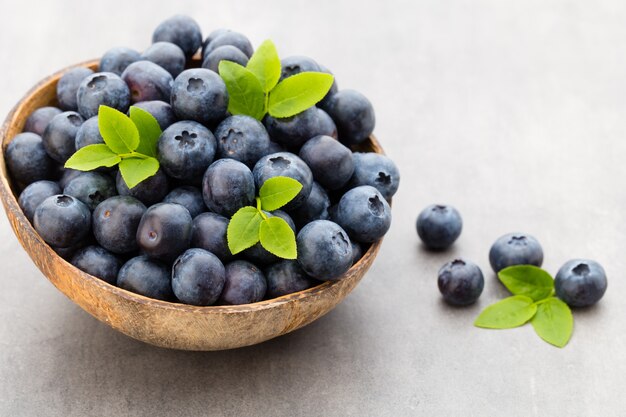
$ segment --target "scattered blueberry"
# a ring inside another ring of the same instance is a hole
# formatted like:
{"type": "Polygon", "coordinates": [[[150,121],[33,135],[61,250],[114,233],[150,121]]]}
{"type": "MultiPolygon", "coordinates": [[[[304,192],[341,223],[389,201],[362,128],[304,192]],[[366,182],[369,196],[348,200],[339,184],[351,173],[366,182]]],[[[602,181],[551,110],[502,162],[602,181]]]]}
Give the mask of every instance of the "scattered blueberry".
{"type": "Polygon", "coordinates": [[[59,114],[52,119],[43,134],[42,139],[44,148],[50,157],[60,163],[65,163],[69,157],[73,155],[76,150],[75,145],[75,138],[78,130],[84,121],[80,114],[71,111],[59,114]]]}
{"type": "Polygon", "coordinates": [[[281,60],[281,79],[287,78],[293,75],[298,74],[302,72],[321,72],[320,66],[312,59],[308,57],[304,56],[291,56],[281,60]]]}
{"type": "Polygon", "coordinates": [[[129,109],[131,98],[130,91],[126,83],[120,77],[120,76],[110,72],[100,72],[90,75],[84,79],[79,87],[77,94],[78,112],[85,118],[90,118],[97,115],[101,105],[105,105],[116,109],[124,113],[129,109]]]}
{"type": "Polygon", "coordinates": [[[51,120],[57,115],[62,113],[61,109],[54,107],[49,106],[45,107],[42,107],[35,110],[30,114],[25,123],[24,128],[24,132],[31,132],[36,134],[42,136],[46,128],[51,120]]]}
{"type": "Polygon", "coordinates": [[[360,186],[350,190],[342,196],[337,206],[336,213],[334,219],[348,234],[350,238],[359,242],[368,243],[374,242],[382,238],[389,228],[391,224],[391,211],[388,203],[376,188],[369,186],[360,186]]]}
{"type": "Polygon", "coordinates": [[[131,259],[123,265],[119,271],[117,279],[117,286],[129,291],[148,297],[170,302],[174,297],[169,268],[161,262],[144,256],[139,256],[131,259]]]}
{"type": "Polygon", "coordinates": [[[154,101],[149,101],[137,102],[132,106],[140,108],[151,114],[156,119],[162,131],[166,129],[177,121],[176,116],[170,104],[159,100],[152,100],[154,101]]]}
{"type": "Polygon", "coordinates": [[[99,246],[88,246],[78,250],[72,258],[71,263],[78,268],[87,273],[103,280],[111,284],[116,285],[117,277],[121,264],[119,258],[105,249],[99,246]]]}
{"type": "Polygon", "coordinates": [[[25,186],[36,181],[49,179],[53,176],[54,170],[54,162],[47,153],[41,137],[34,133],[27,132],[16,135],[6,147],[6,160],[9,171],[16,182],[25,186]]]}
{"type": "Polygon", "coordinates": [[[307,198],[311,192],[313,181],[313,176],[307,164],[296,155],[288,152],[282,152],[264,156],[258,160],[254,167],[253,172],[254,179],[257,189],[260,189],[265,182],[270,178],[281,176],[288,177],[297,180],[302,185],[302,189],[296,197],[285,206],[285,210],[291,210],[301,205],[307,198]]]}
{"type": "Polygon", "coordinates": [[[202,67],[213,71],[217,73],[219,72],[219,63],[223,60],[234,62],[244,66],[248,63],[249,58],[241,50],[234,46],[230,45],[224,45],[214,49],[203,59],[202,67]]]}
{"type": "Polygon", "coordinates": [[[43,201],[49,197],[56,195],[61,194],[62,190],[56,182],[45,180],[41,180],[32,183],[25,188],[20,195],[18,201],[19,205],[23,211],[28,220],[32,223],[36,209],[43,201]]]}
{"type": "Polygon", "coordinates": [[[206,306],[214,304],[218,299],[224,287],[225,281],[225,268],[221,261],[213,254],[203,249],[194,248],[186,251],[176,259],[173,265],[172,272],[172,286],[174,293],[178,299],[187,304],[206,306]]]}
{"type": "Polygon", "coordinates": [[[216,141],[214,135],[205,127],[199,123],[192,121],[182,121],[173,124],[163,132],[158,141],[158,153],[160,164],[165,173],[174,178],[181,179],[192,179],[201,176],[212,162],[216,152],[216,141]]]}
{"type": "Polygon", "coordinates": [[[299,149],[305,142],[314,137],[321,135],[337,137],[337,130],[331,118],[322,110],[316,107],[312,107],[294,116],[286,118],[275,118],[268,115],[265,119],[265,125],[271,139],[290,149],[299,149]]]}
{"type": "Polygon", "coordinates": [[[216,255],[222,262],[229,262],[233,257],[228,247],[227,238],[227,229],[229,222],[227,218],[211,212],[206,212],[196,216],[193,220],[193,228],[191,245],[192,247],[204,249],[216,255]]]}
{"type": "Polygon", "coordinates": [[[154,63],[161,67],[170,73],[173,78],[177,77],[185,68],[186,61],[185,54],[180,47],[170,42],[156,42],[142,53],[141,58],[154,63]]]}
{"type": "Polygon", "coordinates": [[[250,42],[246,36],[240,33],[232,31],[225,31],[220,34],[213,39],[212,39],[203,52],[203,57],[205,58],[218,48],[223,46],[230,45],[235,47],[244,53],[248,58],[251,57],[254,51],[250,42]]]}
{"type": "Polygon", "coordinates": [[[141,56],[138,52],[132,49],[124,47],[116,47],[105,52],[100,61],[99,72],[112,73],[120,76],[129,65],[140,60],[141,56]]]}
{"type": "Polygon", "coordinates": [[[190,57],[196,53],[202,44],[202,36],[200,27],[195,20],[188,16],[182,15],[176,15],[162,22],[154,31],[152,39],[152,43],[163,42],[170,42],[181,48],[187,57],[190,57]]]}
{"type": "Polygon", "coordinates": [[[162,169],[159,169],[156,174],[143,181],[131,189],[129,189],[118,170],[116,178],[116,188],[119,195],[126,195],[134,197],[139,200],[147,206],[149,206],[162,201],[169,191],[169,183],[168,178],[164,173],[162,169]]]}
{"type": "Polygon", "coordinates": [[[317,279],[326,281],[337,280],[341,279],[343,274],[348,271],[353,262],[352,246],[349,238],[345,231],[337,224],[327,220],[317,220],[308,224],[299,232],[297,237],[298,257],[298,262],[307,274],[317,279]]]}
{"type": "MultiPolygon", "coordinates": [[[[316,136],[305,143],[300,150],[299,156],[308,164],[316,181],[328,189],[335,190],[339,189],[346,185],[355,171],[355,162],[351,151],[337,140],[329,136],[316,136]]],[[[375,185],[373,184],[355,184],[358,185],[375,185]]]]}
{"type": "Polygon", "coordinates": [[[445,249],[452,245],[460,235],[462,230],[462,219],[459,213],[454,207],[447,205],[430,205],[423,210],[419,215],[416,222],[416,227],[419,237],[428,248],[438,250],[445,249]]]}
{"type": "Polygon", "coordinates": [[[227,118],[219,124],[215,132],[215,136],[217,141],[218,155],[221,158],[231,158],[239,161],[251,167],[263,156],[267,155],[270,142],[269,136],[264,126],[257,120],[249,116],[243,115],[235,115],[227,118]]]}
{"type": "Polygon", "coordinates": [[[91,69],[83,67],[76,67],[65,73],[59,80],[57,84],[57,99],[59,103],[59,107],[65,111],[78,111],[77,100],[77,92],[80,85],[84,78],[94,73],[91,69]]]}
{"type": "Polygon", "coordinates": [[[99,130],[98,117],[94,116],[83,123],[78,130],[75,137],[75,146],[76,150],[80,149],[86,146],[96,144],[103,144],[104,140],[99,130]]]}
{"type": "Polygon", "coordinates": [[[84,172],[73,179],[64,187],[63,194],[72,196],[78,199],[85,204],[92,210],[99,204],[105,200],[117,194],[114,179],[108,175],[96,172],[84,172]]]}
{"type": "Polygon", "coordinates": [[[307,289],[316,285],[319,282],[307,275],[297,261],[293,260],[283,260],[272,265],[266,269],[265,274],[267,282],[266,298],[275,298],[307,289]]]}
{"type": "Polygon", "coordinates": [[[135,198],[128,196],[114,196],[104,201],[96,207],[93,213],[93,229],[94,235],[97,241],[101,246],[110,251],[119,254],[125,254],[130,253],[138,249],[136,238],[138,226],[143,215],[146,211],[146,206],[135,198]]]}
{"type": "Polygon", "coordinates": [[[203,42],[202,45],[202,54],[203,60],[206,58],[208,45],[215,39],[219,36],[228,32],[231,32],[231,30],[224,28],[219,28],[212,31],[203,42]]]}
{"type": "Polygon", "coordinates": [[[137,242],[141,250],[150,257],[160,259],[167,262],[171,262],[184,251],[190,247],[193,226],[191,217],[188,210],[179,204],[165,203],[160,203],[149,207],[142,217],[137,230],[137,242]]]}
{"type": "Polygon", "coordinates": [[[231,159],[219,159],[209,166],[204,175],[203,182],[203,196],[206,206],[212,211],[216,213],[230,218],[236,211],[245,206],[252,205],[255,200],[256,192],[254,178],[252,173],[248,167],[242,163],[231,159]]]}
{"type": "Polygon", "coordinates": [[[559,270],[555,279],[555,291],[557,296],[566,303],[573,307],[584,307],[592,305],[599,301],[603,296],[607,288],[607,279],[605,271],[600,264],[593,260],[576,259],[566,262],[559,270]]]}
{"type": "Polygon", "coordinates": [[[202,68],[184,70],[175,80],[172,87],[171,102],[172,107],[177,117],[182,120],[193,120],[201,123],[207,126],[211,126],[218,123],[226,117],[228,105],[228,93],[224,82],[218,74],[210,70],[202,68]]]}
{"type": "Polygon", "coordinates": [[[520,233],[510,233],[499,238],[491,247],[489,254],[489,260],[492,267],[496,273],[507,267],[515,265],[534,265],[540,267],[543,261],[543,251],[541,246],[535,238],[529,235],[520,233]]]}
{"type": "Polygon", "coordinates": [[[479,267],[475,264],[466,260],[458,259],[444,265],[440,270],[438,274],[438,287],[446,302],[453,305],[464,306],[474,303],[478,299],[482,292],[484,287],[484,277],[479,267]]]}
{"type": "Polygon", "coordinates": [[[354,145],[362,143],[370,136],[373,131],[375,124],[375,117],[373,107],[367,98],[360,93],[353,90],[340,90],[329,98],[327,105],[323,107],[332,118],[337,126],[340,141],[347,145],[354,145]]]}
{"type": "Polygon", "coordinates": [[[254,303],[262,300],[265,295],[267,287],[267,283],[264,274],[253,264],[242,260],[238,260],[230,263],[225,266],[225,283],[219,299],[219,303],[225,305],[234,305],[254,303]]]}
{"type": "Polygon", "coordinates": [[[354,172],[350,182],[351,187],[363,185],[369,185],[378,189],[386,200],[389,202],[398,189],[400,178],[399,172],[393,161],[385,155],[373,153],[359,153],[353,154],[354,166],[354,172]]]}
{"type": "Polygon", "coordinates": [[[188,210],[193,219],[194,218],[206,210],[206,207],[203,200],[202,192],[197,187],[189,186],[181,186],[170,191],[163,200],[163,202],[180,204],[188,210]]]}
{"type": "Polygon", "coordinates": [[[46,243],[52,246],[65,248],[75,245],[85,238],[89,234],[91,227],[91,214],[88,207],[77,199],[73,197],[65,195],[56,195],[47,198],[37,207],[34,217],[34,226],[36,230],[46,243]]]}
{"type": "Polygon", "coordinates": [[[173,83],[173,78],[171,74],[159,65],[149,61],[138,61],[128,66],[121,75],[122,80],[127,84],[130,91],[131,103],[146,101],[159,100],[169,102],[173,83]]]}
{"type": "Polygon", "coordinates": [[[330,206],[330,200],[325,190],[317,182],[313,182],[313,186],[309,195],[303,204],[290,212],[297,226],[301,228],[307,224],[315,220],[328,220],[330,216],[329,215],[328,210],[330,206]]]}

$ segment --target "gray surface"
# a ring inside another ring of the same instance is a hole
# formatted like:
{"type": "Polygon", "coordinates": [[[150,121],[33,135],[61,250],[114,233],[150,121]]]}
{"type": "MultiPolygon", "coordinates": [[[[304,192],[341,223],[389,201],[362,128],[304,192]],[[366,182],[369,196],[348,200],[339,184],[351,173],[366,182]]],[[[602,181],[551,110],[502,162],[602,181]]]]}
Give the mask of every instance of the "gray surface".
{"type": "Polygon", "coordinates": [[[135,342],[91,318],[50,285],[21,249],[4,216],[0,216],[0,259],[3,266],[0,300],[0,415],[7,416],[323,415],[327,416],[412,415],[533,416],[623,416],[626,367],[624,326],[626,194],[624,190],[626,143],[626,55],[624,51],[626,3],[618,1],[454,1],[354,2],[304,1],[258,2],[172,2],[126,1],[116,6],[111,2],[1,2],[0,7],[0,112],[2,116],[39,79],[62,67],[100,54],[112,46],[147,47],[152,29],[161,19],[180,10],[194,15],[206,31],[225,25],[246,32],[256,45],[270,36],[283,56],[306,53],[333,69],[341,86],[359,89],[375,104],[378,123],[375,131],[404,175],[394,206],[394,224],[374,265],[360,286],[335,310],[307,328],[258,346],[218,353],[189,353],[163,350],[135,342]],[[536,235],[545,247],[545,267],[552,272],[571,257],[589,257],[603,263],[609,276],[609,290],[599,306],[575,313],[575,334],[563,351],[538,340],[530,326],[505,332],[475,329],[471,323],[480,309],[506,294],[488,268],[487,251],[498,235],[519,229],[536,235]],[[479,263],[486,275],[486,290],[475,307],[451,309],[440,301],[435,278],[441,263],[462,255],[479,263]],[[418,243],[413,223],[420,208],[434,201],[457,205],[466,223],[460,241],[447,253],[429,254],[418,243]]]}

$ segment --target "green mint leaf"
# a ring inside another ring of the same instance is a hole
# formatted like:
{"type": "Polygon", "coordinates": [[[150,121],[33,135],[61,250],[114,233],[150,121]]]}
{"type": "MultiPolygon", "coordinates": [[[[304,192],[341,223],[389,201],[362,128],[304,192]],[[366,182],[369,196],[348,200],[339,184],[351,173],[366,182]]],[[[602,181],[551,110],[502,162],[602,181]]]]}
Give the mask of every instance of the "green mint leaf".
{"type": "Polygon", "coordinates": [[[334,78],[331,74],[315,72],[303,72],[284,79],[270,92],[269,99],[269,113],[272,117],[281,118],[291,117],[313,106],[323,98],[331,88],[334,78]]]}
{"type": "Polygon", "coordinates": [[[107,145],[103,144],[93,144],[82,148],[75,152],[65,163],[64,167],[82,171],[90,171],[99,167],[111,167],[119,163],[121,159],[118,155],[111,151],[107,145]]]}
{"type": "Polygon", "coordinates": [[[259,240],[259,231],[260,225],[263,220],[260,212],[254,207],[249,206],[239,209],[232,217],[227,228],[227,242],[230,250],[233,255],[238,253],[256,244],[259,240]]]}
{"type": "Polygon", "coordinates": [[[219,73],[226,85],[228,91],[229,97],[228,111],[234,115],[248,115],[257,119],[261,120],[265,114],[265,94],[259,80],[251,71],[236,63],[224,60],[219,63],[219,73]]]}
{"type": "Polygon", "coordinates": [[[291,228],[285,220],[279,217],[270,217],[262,221],[259,234],[261,245],[268,251],[281,258],[288,259],[297,259],[297,250],[295,234],[291,228]]]}
{"type": "Polygon", "coordinates": [[[124,154],[135,150],[139,144],[139,133],[137,128],[130,118],[123,113],[113,108],[102,105],[99,108],[98,119],[99,131],[103,138],[106,145],[114,152],[118,154],[124,154]]]}
{"type": "Polygon", "coordinates": [[[535,301],[541,300],[551,295],[554,287],[554,281],[550,274],[541,268],[531,265],[515,265],[502,270],[497,274],[500,280],[513,295],[523,295],[531,298],[535,301]]]}
{"type": "Polygon", "coordinates": [[[537,310],[537,305],[533,303],[532,299],[526,296],[516,295],[502,300],[491,305],[484,309],[475,321],[474,325],[478,327],[497,329],[515,328],[522,325],[532,318],[535,314],[537,310]]]}
{"type": "Polygon", "coordinates": [[[136,158],[131,158],[123,159],[119,164],[119,169],[122,177],[129,189],[132,188],[151,176],[155,175],[159,168],[159,161],[155,158],[149,157],[144,159],[136,158]]]}
{"type": "Polygon", "coordinates": [[[551,297],[537,304],[537,311],[534,317],[532,318],[531,323],[537,334],[545,341],[560,348],[564,347],[570,339],[573,329],[573,317],[570,309],[566,303],[555,297],[551,297]]]}
{"type": "Polygon", "coordinates": [[[260,82],[264,92],[268,93],[275,87],[279,80],[281,75],[281,63],[274,43],[270,40],[266,40],[259,46],[251,57],[246,66],[247,69],[255,75],[260,82]]]}
{"type": "Polygon", "coordinates": [[[130,118],[137,128],[140,140],[135,152],[137,152],[148,156],[157,157],[157,143],[162,131],[157,121],[152,114],[138,107],[132,106],[130,108],[130,118]]]}
{"type": "Polygon", "coordinates": [[[262,209],[268,211],[273,211],[278,209],[288,203],[297,196],[303,186],[296,180],[288,177],[280,176],[273,177],[264,182],[259,192],[262,209]]]}

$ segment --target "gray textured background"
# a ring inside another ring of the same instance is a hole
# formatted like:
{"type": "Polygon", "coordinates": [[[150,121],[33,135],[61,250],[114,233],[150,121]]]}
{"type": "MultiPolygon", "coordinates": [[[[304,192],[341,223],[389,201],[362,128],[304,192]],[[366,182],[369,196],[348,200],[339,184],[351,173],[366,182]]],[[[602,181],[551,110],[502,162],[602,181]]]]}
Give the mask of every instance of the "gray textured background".
{"type": "Polygon", "coordinates": [[[402,183],[393,208],[394,222],[379,256],[361,285],[334,311],[305,329],[258,346],[217,353],[189,353],[163,350],[135,342],[91,318],[50,285],[21,249],[4,216],[0,216],[0,258],[2,265],[0,300],[0,416],[190,416],[194,415],[353,416],[463,415],[480,416],[617,416],[624,413],[625,363],[624,302],[626,175],[626,3],[619,1],[343,1],[170,1],[76,2],[0,2],[0,114],[4,115],[33,84],[46,75],[72,63],[99,56],[111,46],[147,47],[154,26],[176,11],[194,15],[206,32],[223,25],[246,33],[255,44],[272,37],[282,55],[308,54],[334,71],[341,87],[359,89],[371,99],[377,112],[376,134],[402,171],[402,183]],[[488,246],[501,234],[518,230],[534,234],[544,245],[546,268],[553,273],[570,257],[588,257],[602,262],[609,276],[609,290],[599,306],[575,313],[575,332],[569,345],[561,351],[537,339],[530,326],[509,331],[487,331],[471,326],[480,309],[506,294],[487,265],[488,246]],[[486,276],[486,289],[477,305],[459,310],[442,304],[435,284],[438,267],[458,255],[478,262],[486,276]],[[450,252],[431,254],[421,249],[413,227],[418,210],[435,201],[456,205],[466,221],[462,237],[450,252]]]}

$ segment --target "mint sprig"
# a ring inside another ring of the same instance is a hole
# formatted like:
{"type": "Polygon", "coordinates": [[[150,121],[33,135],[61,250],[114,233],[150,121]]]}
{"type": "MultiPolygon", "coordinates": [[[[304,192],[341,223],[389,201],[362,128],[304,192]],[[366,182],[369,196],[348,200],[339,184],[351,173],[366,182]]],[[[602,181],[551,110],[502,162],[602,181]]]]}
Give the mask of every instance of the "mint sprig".
{"type": "Polygon", "coordinates": [[[280,258],[297,259],[297,250],[294,232],[285,220],[277,216],[270,216],[266,213],[279,209],[296,197],[303,187],[297,180],[287,177],[278,176],[268,179],[262,186],[256,199],[257,207],[249,206],[241,208],[232,216],[227,228],[227,240],[229,249],[233,255],[241,252],[260,242],[263,248],[280,258]]]}
{"type": "Polygon", "coordinates": [[[224,60],[219,63],[219,73],[226,85],[229,95],[229,112],[236,115],[248,115],[261,121],[268,112],[272,117],[285,118],[293,116],[313,106],[327,94],[333,84],[334,78],[331,74],[316,72],[303,72],[287,78],[279,82],[281,74],[281,65],[276,48],[271,40],[265,40],[252,56],[245,67],[233,62],[224,60]]]}
{"type": "Polygon", "coordinates": [[[130,108],[130,117],[119,111],[107,106],[100,106],[98,116],[98,126],[105,143],[90,145],[77,150],[66,162],[64,167],[82,171],[90,171],[100,167],[112,167],[119,164],[119,169],[122,177],[128,187],[132,188],[144,180],[156,174],[159,168],[159,163],[157,159],[157,145],[158,139],[162,132],[157,120],[148,112],[140,108],[134,106],[130,108]]]}
{"type": "Polygon", "coordinates": [[[519,265],[506,268],[498,273],[498,277],[501,281],[513,295],[485,308],[476,319],[474,326],[493,329],[504,329],[518,327],[530,321],[536,333],[545,341],[557,347],[564,347],[570,339],[573,331],[573,318],[570,308],[562,301],[554,296],[554,280],[548,272],[538,267],[530,265],[519,265]]]}

